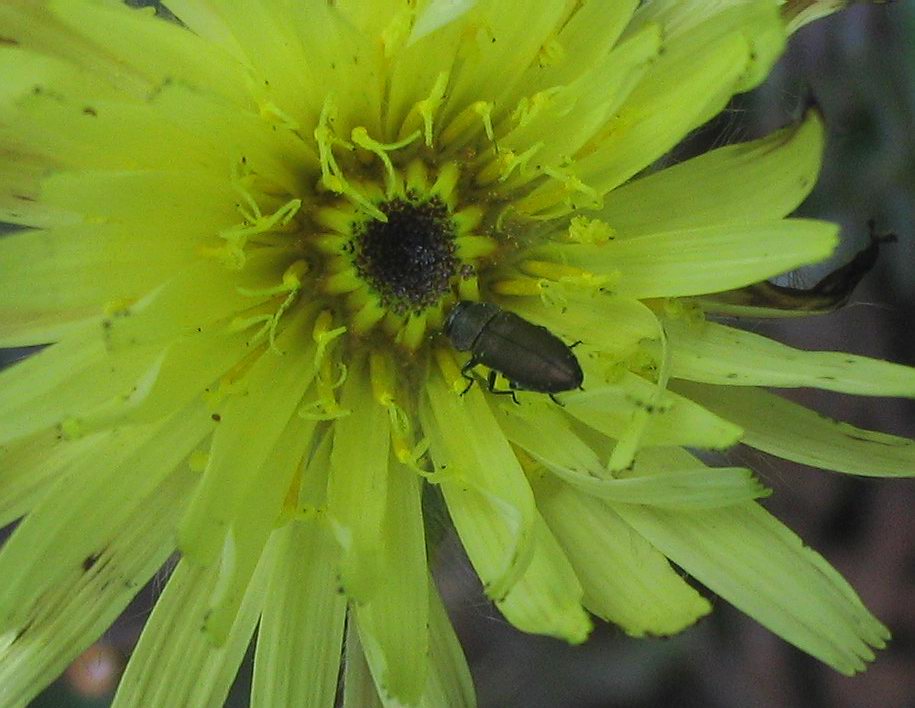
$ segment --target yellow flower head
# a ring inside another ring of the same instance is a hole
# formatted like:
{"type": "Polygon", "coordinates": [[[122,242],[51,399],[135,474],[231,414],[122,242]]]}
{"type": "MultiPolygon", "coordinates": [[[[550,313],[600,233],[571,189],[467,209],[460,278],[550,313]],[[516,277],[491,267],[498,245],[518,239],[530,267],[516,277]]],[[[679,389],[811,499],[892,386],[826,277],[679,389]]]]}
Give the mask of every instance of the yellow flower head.
{"type": "Polygon", "coordinates": [[[831,279],[843,287],[799,292],[766,284],[768,278],[829,256],[838,240],[835,225],[786,217],[809,192],[818,171],[824,131],[817,113],[760,141],[724,147],[661,171],[651,167],[685,136],[766,76],[792,29],[836,5],[769,0],[564,2],[474,0],[167,0],[160,15],[109,0],[5,0],[0,9],[0,220],[24,227],[0,240],[0,346],[51,345],[0,375],[0,526],[23,518],[0,555],[0,705],[25,704],[104,630],[175,551],[181,555],[121,681],[116,706],[220,705],[257,627],[253,706],[333,705],[346,632],[346,705],[473,705],[467,667],[430,575],[422,509],[443,502],[485,591],[510,623],[525,631],[583,642],[596,615],[634,636],[676,634],[711,609],[668,561],[803,650],[845,673],[860,671],[889,634],[828,564],[756,503],[767,492],[746,468],[709,466],[689,450],[722,450],[740,442],[780,457],[853,474],[908,475],[915,471],[915,444],[828,420],[760,388],[812,386],[853,394],[915,396],[915,371],[847,354],[799,351],[707,318],[715,313],[769,313],[834,307],[853,285],[852,269],[831,279]]]}

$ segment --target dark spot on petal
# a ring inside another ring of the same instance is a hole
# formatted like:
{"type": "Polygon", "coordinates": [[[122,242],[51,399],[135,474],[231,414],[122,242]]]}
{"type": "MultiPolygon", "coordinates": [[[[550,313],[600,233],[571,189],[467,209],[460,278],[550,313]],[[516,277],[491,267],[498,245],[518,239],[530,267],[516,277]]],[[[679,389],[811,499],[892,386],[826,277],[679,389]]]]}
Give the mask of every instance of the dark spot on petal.
{"type": "Polygon", "coordinates": [[[212,413],[211,418],[214,422],[218,422],[217,423],[221,421],[221,417],[218,413],[212,413]]]}
{"type": "Polygon", "coordinates": [[[89,116],[97,117],[98,113],[97,113],[96,109],[90,106],[88,106],[83,108],[82,113],[89,116]]]}
{"type": "Polygon", "coordinates": [[[98,561],[101,554],[99,553],[94,553],[89,555],[83,560],[82,565],[83,572],[87,572],[93,568],[98,561]]]}
{"type": "Polygon", "coordinates": [[[34,619],[29,619],[23,627],[17,631],[13,643],[20,641],[23,636],[30,630],[33,624],[34,619]]]}

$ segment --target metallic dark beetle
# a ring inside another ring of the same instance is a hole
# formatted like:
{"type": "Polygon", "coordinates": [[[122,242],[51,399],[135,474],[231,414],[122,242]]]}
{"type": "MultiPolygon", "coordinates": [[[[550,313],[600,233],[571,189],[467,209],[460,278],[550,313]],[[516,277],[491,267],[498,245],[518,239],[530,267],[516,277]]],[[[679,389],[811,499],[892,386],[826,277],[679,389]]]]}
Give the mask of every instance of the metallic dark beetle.
{"type": "Polygon", "coordinates": [[[490,367],[489,388],[494,392],[495,372],[500,372],[508,379],[510,388],[552,394],[580,387],[583,380],[582,370],[570,347],[544,327],[533,324],[493,304],[461,301],[449,313],[443,329],[456,350],[471,352],[471,358],[462,368],[462,374],[473,384],[469,371],[479,364],[490,367]]]}

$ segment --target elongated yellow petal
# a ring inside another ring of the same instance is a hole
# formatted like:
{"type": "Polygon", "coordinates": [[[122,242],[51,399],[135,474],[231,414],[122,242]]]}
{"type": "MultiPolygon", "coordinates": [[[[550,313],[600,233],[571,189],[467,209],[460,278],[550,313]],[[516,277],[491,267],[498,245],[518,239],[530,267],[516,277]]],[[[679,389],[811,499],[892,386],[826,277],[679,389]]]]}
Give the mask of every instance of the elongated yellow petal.
{"type": "Polygon", "coordinates": [[[556,480],[541,478],[534,486],[539,508],[562,546],[585,590],[585,604],[588,609],[605,620],[618,624],[629,634],[635,636],[673,634],[692,624],[711,610],[711,605],[672,569],[664,556],[607,506],[556,480]]]}
{"type": "Polygon", "coordinates": [[[64,439],[57,430],[47,429],[0,446],[0,527],[5,527],[32,509],[37,501],[48,493],[53,483],[77,460],[84,455],[93,455],[104,449],[104,440],[113,434],[110,430],[76,439],[64,439]]]}
{"type": "Polygon", "coordinates": [[[134,515],[142,513],[142,505],[147,496],[170,472],[176,468],[210,431],[212,424],[206,411],[199,406],[179,413],[163,423],[132,430],[126,427],[108,438],[97,452],[103,453],[101,458],[81,457],[69,472],[22,522],[0,552],[0,572],[5,580],[0,589],[0,627],[16,625],[28,612],[34,599],[69,573],[82,568],[88,558],[98,557],[112,541],[113,534],[134,515]]]}
{"type": "Polygon", "coordinates": [[[390,428],[387,411],[374,400],[365,362],[350,368],[340,404],[350,413],[335,423],[327,502],[330,519],[344,553],[341,568],[341,580],[349,596],[359,602],[371,601],[384,572],[383,554],[385,514],[388,507],[390,428]]]}
{"type": "Polygon", "coordinates": [[[575,644],[585,641],[592,627],[590,619],[582,607],[583,590],[565,554],[542,518],[538,518],[535,524],[535,546],[532,560],[519,580],[502,600],[496,602],[497,607],[514,626],[524,631],[556,637],[575,644]]]}
{"type": "Polygon", "coordinates": [[[281,705],[295,705],[333,708],[336,691],[345,615],[345,597],[338,592],[336,562],[339,549],[329,529],[319,521],[292,522],[278,532],[277,558],[268,585],[258,631],[251,702],[254,708],[270,708],[281,705]]]}
{"type": "Polygon", "coordinates": [[[218,646],[213,643],[209,634],[201,630],[218,574],[216,567],[204,567],[182,559],[158,600],[127,666],[112,705],[118,708],[144,708],[152,706],[203,705],[220,705],[224,701],[253,634],[264,600],[268,578],[275,560],[275,544],[271,544],[262,558],[226,641],[218,646]],[[183,648],[181,652],[174,652],[175,645],[183,648]]]}
{"type": "Polygon", "coordinates": [[[724,147],[636,180],[609,193],[598,216],[612,226],[620,239],[647,233],[730,223],[737,226],[753,220],[783,217],[797,207],[813,187],[819,170],[824,138],[824,127],[819,113],[813,109],[808,111],[803,121],[755,141],[724,147]]]}
{"type": "Polygon", "coordinates": [[[766,491],[746,468],[709,468],[694,466],[673,472],[635,479],[612,479],[594,451],[570,429],[566,418],[544,404],[540,406],[503,406],[498,421],[507,438],[524,449],[552,472],[578,490],[607,501],[688,508],[703,508],[730,505],[764,496],[766,491]],[[550,436],[543,435],[544,429],[550,430],[550,436]]]}
{"type": "Polygon", "coordinates": [[[450,513],[466,550],[490,597],[500,600],[524,572],[533,551],[534,500],[525,476],[507,441],[499,430],[491,412],[479,390],[474,388],[461,398],[438,375],[432,375],[427,385],[427,399],[421,402],[422,425],[430,439],[432,457],[450,513]]]}
{"type": "Polygon", "coordinates": [[[741,438],[742,430],[737,425],[695,404],[688,399],[669,391],[658,397],[657,388],[643,378],[627,373],[617,382],[601,384],[596,368],[593,376],[586,375],[586,390],[564,394],[563,401],[567,412],[587,425],[613,438],[622,438],[638,411],[647,411],[649,416],[642,441],[643,445],[683,445],[703,448],[720,449],[732,446],[741,438]]]}
{"type": "Polygon", "coordinates": [[[762,390],[753,388],[716,387],[678,382],[675,388],[720,415],[744,426],[745,432],[741,442],[782,458],[825,469],[865,476],[907,477],[915,475],[915,441],[909,439],[863,429],[825,417],[809,409],[762,390]]]}
{"type": "Polygon", "coordinates": [[[535,154],[537,165],[542,168],[551,167],[557,168],[592,138],[610,119],[642,77],[650,61],[657,57],[661,47],[660,30],[651,25],[608,54],[603,60],[592,64],[588,73],[574,78],[570,83],[545,95],[536,93],[534,98],[546,105],[534,104],[521,114],[518,124],[500,139],[500,148],[522,152],[534,145],[542,144],[535,154]],[[560,135],[555,134],[554,127],[561,121],[563,128],[560,135]]]}
{"type": "Polygon", "coordinates": [[[97,335],[95,326],[83,326],[66,340],[49,347],[0,372],[0,440],[7,441],[56,425],[61,425],[117,395],[127,393],[140,376],[155,363],[160,354],[156,349],[142,348],[125,352],[123,356],[107,358],[103,340],[97,335]]]}
{"type": "Polygon", "coordinates": [[[298,406],[314,375],[314,358],[312,349],[302,343],[310,340],[311,310],[305,308],[298,312],[277,340],[278,353],[267,350],[253,365],[242,382],[243,390],[234,392],[220,408],[220,422],[216,428],[205,471],[179,531],[179,546],[184,554],[195,562],[205,565],[213,563],[222,549],[232,521],[251,492],[252,473],[264,464],[298,406]]]}
{"type": "Polygon", "coordinates": [[[576,244],[551,245],[536,250],[538,255],[594,273],[618,274],[618,280],[608,289],[615,294],[637,298],[678,297],[715,292],[744,286],[828,257],[837,244],[837,226],[828,223],[796,219],[755,224],[700,228],[649,234],[619,241],[610,241],[599,246],[576,244]]]}
{"type": "Polygon", "coordinates": [[[220,644],[228,637],[254,572],[274,529],[279,522],[291,485],[301,466],[311,445],[315,422],[293,417],[260,468],[249,470],[250,477],[249,490],[245,495],[246,503],[239,505],[229,523],[230,527],[223,544],[218,578],[211,599],[204,626],[214,644],[220,644]]]}
{"type": "Polygon", "coordinates": [[[28,613],[7,636],[0,634],[0,703],[7,705],[26,705],[73,660],[104,632],[126,608],[134,596],[157,571],[173,551],[173,529],[195,477],[187,469],[172,474],[141,501],[143,513],[126,517],[111,532],[108,545],[97,555],[87,556],[81,565],[69,567],[64,575],[37,598],[30,599],[28,613]]]}
{"type": "Polygon", "coordinates": [[[420,698],[427,683],[430,643],[428,579],[425,563],[426,553],[421,512],[419,479],[409,468],[393,464],[389,472],[384,524],[381,534],[380,562],[385,568],[369,600],[363,604],[358,602],[353,607],[364,651],[380,695],[389,703],[415,704],[420,698]]]}
{"type": "Polygon", "coordinates": [[[803,545],[800,539],[760,507],[753,503],[699,514],[624,506],[613,506],[619,516],[677,564],[716,593],[786,640],[845,674],[853,674],[864,669],[866,662],[874,658],[872,648],[882,648],[889,637],[887,629],[867,611],[854,591],[820,555],[803,545]]]}
{"type": "Polygon", "coordinates": [[[735,386],[811,387],[848,393],[878,396],[896,396],[915,397],[915,369],[897,364],[840,352],[825,352],[798,350],[753,333],[706,321],[693,325],[678,321],[667,321],[664,326],[670,338],[672,376],[705,383],[735,386]]]}
{"type": "Polygon", "coordinates": [[[370,671],[362,646],[356,621],[348,621],[346,630],[343,687],[343,708],[382,708],[383,704],[379,696],[370,671]]]}
{"type": "Polygon", "coordinates": [[[438,592],[430,578],[429,588],[430,650],[430,664],[426,687],[419,705],[423,708],[437,708],[446,705],[452,708],[476,708],[476,699],[472,679],[462,648],[451,624],[438,592]]]}

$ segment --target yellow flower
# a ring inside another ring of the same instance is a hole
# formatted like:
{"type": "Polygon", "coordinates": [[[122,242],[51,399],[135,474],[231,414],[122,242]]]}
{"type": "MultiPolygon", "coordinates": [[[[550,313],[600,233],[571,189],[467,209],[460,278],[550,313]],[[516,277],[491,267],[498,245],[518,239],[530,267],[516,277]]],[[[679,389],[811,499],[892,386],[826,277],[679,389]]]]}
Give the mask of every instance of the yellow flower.
{"type": "Polygon", "coordinates": [[[23,518],[0,555],[0,705],[24,705],[98,636],[177,549],[181,556],[131,658],[116,698],[117,706],[219,705],[257,628],[252,705],[333,705],[343,650],[346,705],[473,705],[469,673],[431,577],[422,507],[443,503],[487,594],[510,623],[523,630],[583,642],[596,615],[634,636],[678,633],[711,609],[667,560],[799,648],[847,674],[860,670],[889,635],[834,570],[754,501],[767,493],[747,469],[709,466],[692,452],[744,444],[789,459],[853,474],[903,476],[915,471],[915,444],[827,420],[760,387],[813,386],[852,394],[915,396],[915,370],[862,357],[796,350],[708,318],[719,313],[835,306],[841,296],[776,289],[765,279],[829,256],[838,239],[835,225],[787,217],[815,182],[824,134],[817,114],[759,141],[726,147],[658,172],[651,166],[687,134],[766,76],[796,19],[824,9],[767,1],[546,2],[431,0],[408,3],[168,0],[174,20],[108,0],[6,0],[0,8],[0,220],[26,227],[0,240],[0,345],[52,345],[0,374],[0,526],[23,518]],[[508,332],[463,317],[455,304],[492,304],[508,332]],[[546,385],[562,356],[578,362],[585,378],[546,385]],[[465,346],[442,333],[449,319],[479,337],[465,346]],[[467,362],[495,366],[489,386],[467,362]],[[499,396],[512,383],[534,390],[499,396]]]}

